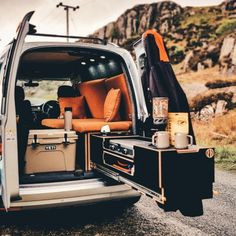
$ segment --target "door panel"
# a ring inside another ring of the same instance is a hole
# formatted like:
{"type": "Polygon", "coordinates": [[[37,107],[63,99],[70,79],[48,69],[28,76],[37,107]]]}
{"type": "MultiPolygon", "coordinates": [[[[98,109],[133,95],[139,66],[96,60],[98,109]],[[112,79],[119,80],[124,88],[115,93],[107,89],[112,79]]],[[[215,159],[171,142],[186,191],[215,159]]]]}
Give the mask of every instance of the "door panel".
{"type": "Polygon", "coordinates": [[[136,58],[136,62],[140,78],[142,76],[145,65],[146,56],[144,47],[143,42],[141,39],[137,41],[133,46],[134,46],[134,50],[136,58]]]}
{"type": "Polygon", "coordinates": [[[3,179],[2,186],[2,193],[4,206],[7,210],[10,206],[10,202],[15,199],[19,199],[19,187],[18,164],[17,141],[16,112],[15,109],[15,87],[17,71],[20,58],[25,39],[27,35],[32,28],[29,23],[29,21],[32,16],[34,12],[29,12],[23,19],[18,29],[16,37],[14,38],[10,47],[8,53],[5,71],[3,76],[2,85],[3,89],[1,109],[2,119],[1,125],[2,133],[3,155],[2,178],[3,179]]]}

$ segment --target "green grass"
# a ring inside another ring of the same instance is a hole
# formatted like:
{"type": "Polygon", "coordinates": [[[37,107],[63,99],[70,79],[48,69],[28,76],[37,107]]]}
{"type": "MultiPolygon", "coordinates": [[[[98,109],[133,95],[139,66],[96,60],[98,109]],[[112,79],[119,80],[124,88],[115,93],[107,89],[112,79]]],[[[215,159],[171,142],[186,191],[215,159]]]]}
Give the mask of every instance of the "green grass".
{"type": "Polygon", "coordinates": [[[188,17],[187,17],[183,20],[181,24],[181,28],[186,28],[189,26],[187,25],[193,24],[199,26],[203,25],[204,24],[208,24],[210,25],[215,22],[216,15],[212,13],[207,12],[207,7],[206,9],[202,9],[198,12],[196,11],[197,13],[188,17]]]}
{"type": "Polygon", "coordinates": [[[223,169],[232,170],[236,170],[236,148],[232,148],[225,146],[219,146],[221,147],[216,147],[216,157],[215,162],[216,160],[216,166],[223,169]]]}
{"type": "Polygon", "coordinates": [[[216,34],[220,35],[224,35],[232,32],[236,29],[236,20],[224,20],[218,27],[216,30],[216,34]]]}

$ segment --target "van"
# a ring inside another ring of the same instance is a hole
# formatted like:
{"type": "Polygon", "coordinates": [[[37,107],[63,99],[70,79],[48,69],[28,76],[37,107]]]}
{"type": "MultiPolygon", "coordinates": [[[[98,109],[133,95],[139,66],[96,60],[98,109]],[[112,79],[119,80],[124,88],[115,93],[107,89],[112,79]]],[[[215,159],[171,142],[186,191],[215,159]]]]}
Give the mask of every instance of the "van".
{"type": "MultiPolygon", "coordinates": [[[[201,205],[202,199],[212,198],[212,187],[214,180],[214,148],[201,148],[185,150],[177,150],[173,148],[160,150],[151,145],[151,137],[145,134],[144,121],[149,116],[146,105],[141,80],[135,62],[128,51],[98,38],[92,38],[69,36],[77,42],[45,42],[35,41],[27,42],[25,37],[38,37],[69,38],[66,36],[37,33],[34,26],[29,23],[33,12],[29,12],[24,18],[19,26],[16,38],[8,45],[0,57],[1,129],[1,182],[2,210],[10,211],[84,205],[94,203],[114,201],[134,203],[139,200],[141,194],[151,197],[164,210],[180,210],[193,214],[195,207],[201,205]],[[66,114],[72,115],[71,130],[64,131],[66,114]]],[[[142,62],[143,53],[137,56],[142,62]]]]}

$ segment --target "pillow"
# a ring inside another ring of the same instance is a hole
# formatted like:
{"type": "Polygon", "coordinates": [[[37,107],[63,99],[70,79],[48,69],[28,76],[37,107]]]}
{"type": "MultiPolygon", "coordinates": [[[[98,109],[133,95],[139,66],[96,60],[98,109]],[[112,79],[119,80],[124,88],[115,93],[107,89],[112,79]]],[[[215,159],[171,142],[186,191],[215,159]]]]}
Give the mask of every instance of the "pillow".
{"type": "Polygon", "coordinates": [[[112,89],[114,88],[110,89],[106,97],[104,104],[104,117],[106,122],[116,121],[121,120],[119,112],[120,103],[121,101],[121,93],[120,89],[112,89]]]}
{"type": "Polygon", "coordinates": [[[121,91],[121,98],[120,111],[120,115],[122,119],[128,121],[128,120],[132,120],[132,105],[130,97],[129,92],[124,74],[120,74],[110,78],[106,79],[105,83],[107,91],[109,91],[111,88],[118,89],[118,87],[121,91]]]}
{"type": "Polygon", "coordinates": [[[80,94],[84,96],[88,105],[90,112],[93,118],[104,118],[104,103],[106,98],[107,92],[105,85],[105,79],[96,79],[98,80],[94,80],[86,82],[81,83],[78,87],[79,88],[80,94]]]}
{"type": "Polygon", "coordinates": [[[71,107],[72,109],[72,118],[75,118],[82,119],[86,118],[85,105],[85,100],[83,96],[78,96],[80,97],[62,97],[58,99],[60,108],[60,116],[63,116],[64,118],[64,111],[65,107],[71,107]]]}

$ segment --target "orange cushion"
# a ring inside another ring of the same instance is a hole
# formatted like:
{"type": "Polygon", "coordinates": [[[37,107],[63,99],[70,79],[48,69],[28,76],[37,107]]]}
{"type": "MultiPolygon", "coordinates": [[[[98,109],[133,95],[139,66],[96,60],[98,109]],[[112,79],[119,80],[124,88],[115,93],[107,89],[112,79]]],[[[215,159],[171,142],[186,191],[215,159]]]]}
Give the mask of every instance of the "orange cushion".
{"type": "Polygon", "coordinates": [[[106,79],[105,81],[106,87],[108,91],[112,88],[117,89],[119,88],[121,91],[121,96],[120,111],[120,115],[122,120],[132,120],[132,107],[131,100],[129,95],[129,91],[127,86],[125,76],[124,74],[122,74],[106,79]]]}
{"type": "Polygon", "coordinates": [[[60,129],[64,129],[64,119],[46,119],[42,120],[41,124],[44,126],[52,128],[60,129]]]}
{"type": "MultiPolygon", "coordinates": [[[[133,122],[129,121],[128,121],[108,122],[107,121],[106,123],[104,119],[96,119],[90,118],[92,119],[73,119],[72,122],[73,130],[74,130],[81,133],[87,132],[91,132],[100,131],[102,127],[102,126],[107,125],[110,127],[111,131],[128,131],[131,127],[133,122]]],[[[52,128],[63,129],[64,127],[64,119],[45,119],[42,121],[42,125],[52,128]]]]}
{"type": "Polygon", "coordinates": [[[108,93],[105,100],[104,105],[104,117],[106,122],[113,121],[121,120],[119,113],[119,110],[121,98],[121,93],[120,89],[114,89],[112,88],[108,93]]]}
{"type": "Polygon", "coordinates": [[[109,125],[111,131],[127,131],[131,128],[132,124],[132,122],[130,121],[125,121],[109,122],[105,122],[105,120],[103,119],[97,120],[99,119],[83,119],[85,120],[77,119],[79,120],[75,119],[77,120],[73,120],[72,125],[73,123],[73,129],[78,132],[82,133],[87,132],[93,132],[97,131],[99,132],[104,125],[109,125]]]}
{"type": "Polygon", "coordinates": [[[105,79],[97,79],[99,80],[90,81],[79,84],[78,89],[79,87],[80,94],[84,96],[88,105],[90,111],[93,118],[104,118],[104,104],[107,93],[105,85],[105,79]]]}
{"type": "Polygon", "coordinates": [[[86,118],[85,105],[85,100],[83,96],[79,96],[81,97],[62,97],[58,99],[60,108],[60,117],[64,117],[64,111],[65,107],[71,107],[72,109],[72,117],[75,118],[79,118],[81,119],[86,118]]]}

